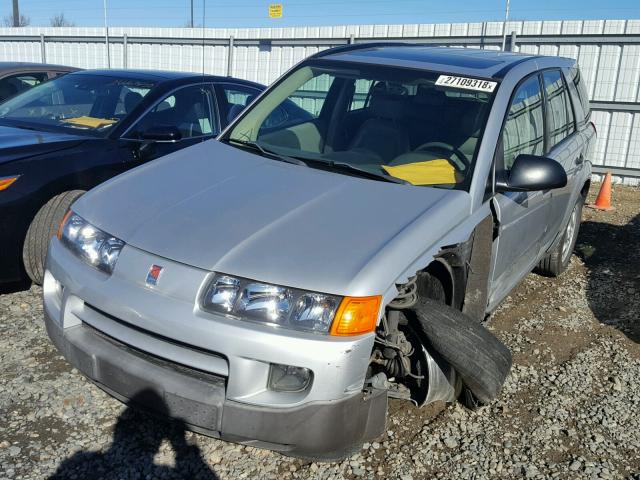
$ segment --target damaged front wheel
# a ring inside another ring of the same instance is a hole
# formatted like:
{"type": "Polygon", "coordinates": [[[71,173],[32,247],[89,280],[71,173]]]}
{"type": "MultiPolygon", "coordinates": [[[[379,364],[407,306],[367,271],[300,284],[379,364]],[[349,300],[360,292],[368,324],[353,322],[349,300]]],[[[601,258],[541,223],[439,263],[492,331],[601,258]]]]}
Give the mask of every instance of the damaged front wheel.
{"type": "MultiPolygon", "coordinates": [[[[420,299],[412,308],[418,327],[436,352],[457,371],[465,386],[479,402],[486,404],[494,400],[499,394],[511,367],[512,359],[509,349],[496,337],[480,324],[452,307],[427,299],[420,299]]],[[[469,396],[467,391],[467,401],[469,396]]]]}

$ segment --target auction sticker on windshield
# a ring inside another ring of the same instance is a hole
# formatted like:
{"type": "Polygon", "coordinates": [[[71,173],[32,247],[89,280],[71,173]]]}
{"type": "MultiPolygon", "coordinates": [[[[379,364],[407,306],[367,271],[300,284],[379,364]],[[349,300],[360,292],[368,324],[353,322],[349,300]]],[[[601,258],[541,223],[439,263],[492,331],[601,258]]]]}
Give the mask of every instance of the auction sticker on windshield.
{"type": "Polygon", "coordinates": [[[434,85],[440,86],[458,88],[477,91],[488,92],[493,92],[498,82],[464,77],[445,75],[440,75],[434,85]]]}

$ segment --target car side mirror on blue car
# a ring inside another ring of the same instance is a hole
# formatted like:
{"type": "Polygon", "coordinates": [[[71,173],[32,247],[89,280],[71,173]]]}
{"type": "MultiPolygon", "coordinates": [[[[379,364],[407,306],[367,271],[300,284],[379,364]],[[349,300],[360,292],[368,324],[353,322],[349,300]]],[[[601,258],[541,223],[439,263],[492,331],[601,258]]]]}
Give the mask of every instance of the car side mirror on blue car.
{"type": "Polygon", "coordinates": [[[496,192],[521,191],[536,191],[560,188],[566,186],[567,182],[567,175],[563,166],[555,160],[548,157],[526,154],[520,154],[516,158],[511,169],[500,174],[496,174],[496,182],[495,186],[496,192]]]}
{"type": "Polygon", "coordinates": [[[141,133],[140,138],[147,141],[166,143],[173,143],[182,140],[182,135],[179,129],[174,126],[154,126],[141,133]]]}

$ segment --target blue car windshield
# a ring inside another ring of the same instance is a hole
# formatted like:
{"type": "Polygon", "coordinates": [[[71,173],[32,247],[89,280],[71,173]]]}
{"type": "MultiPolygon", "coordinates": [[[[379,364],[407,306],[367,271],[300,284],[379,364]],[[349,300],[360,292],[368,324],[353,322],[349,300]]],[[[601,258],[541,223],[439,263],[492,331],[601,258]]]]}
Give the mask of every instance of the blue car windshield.
{"type": "Polygon", "coordinates": [[[62,76],[28,90],[0,104],[0,123],[4,124],[67,131],[86,132],[102,136],[106,135],[136,107],[154,86],[153,82],[103,75],[96,75],[83,73],[62,76]]]}
{"type": "Polygon", "coordinates": [[[383,176],[385,180],[402,181],[415,185],[462,189],[468,188],[479,145],[498,84],[492,80],[450,75],[446,73],[372,65],[317,60],[304,64],[289,74],[250,107],[247,112],[229,131],[222,140],[240,147],[251,144],[265,152],[302,160],[310,167],[325,168],[332,167],[340,173],[353,174],[358,170],[373,176],[383,176]]]}

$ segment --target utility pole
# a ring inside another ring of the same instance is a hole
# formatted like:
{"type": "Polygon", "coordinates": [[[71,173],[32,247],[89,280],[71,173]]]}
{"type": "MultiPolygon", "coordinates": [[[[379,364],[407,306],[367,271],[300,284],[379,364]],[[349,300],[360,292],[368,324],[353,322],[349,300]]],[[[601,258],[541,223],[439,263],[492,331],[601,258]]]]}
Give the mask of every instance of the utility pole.
{"type": "MultiPolygon", "coordinates": [[[[190,0],[190,27],[193,28],[194,28],[194,7],[193,0],[190,0]]],[[[18,0],[14,0],[15,3],[18,0]]]]}
{"type": "Polygon", "coordinates": [[[110,59],[109,36],[108,30],[107,13],[107,0],[103,0],[104,14],[105,39],[106,52],[107,60],[107,66],[110,70],[111,66],[110,59]]]}
{"type": "Polygon", "coordinates": [[[506,50],[505,49],[506,43],[506,39],[507,31],[506,33],[507,25],[507,24],[509,17],[510,0],[506,0],[505,23],[504,21],[503,31],[502,46],[502,51],[506,50]]]}
{"type": "Polygon", "coordinates": [[[18,0],[13,0],[13,26],[15,27],[19,27],[20,25],[20,20],[19,9],[18,0]]]}

